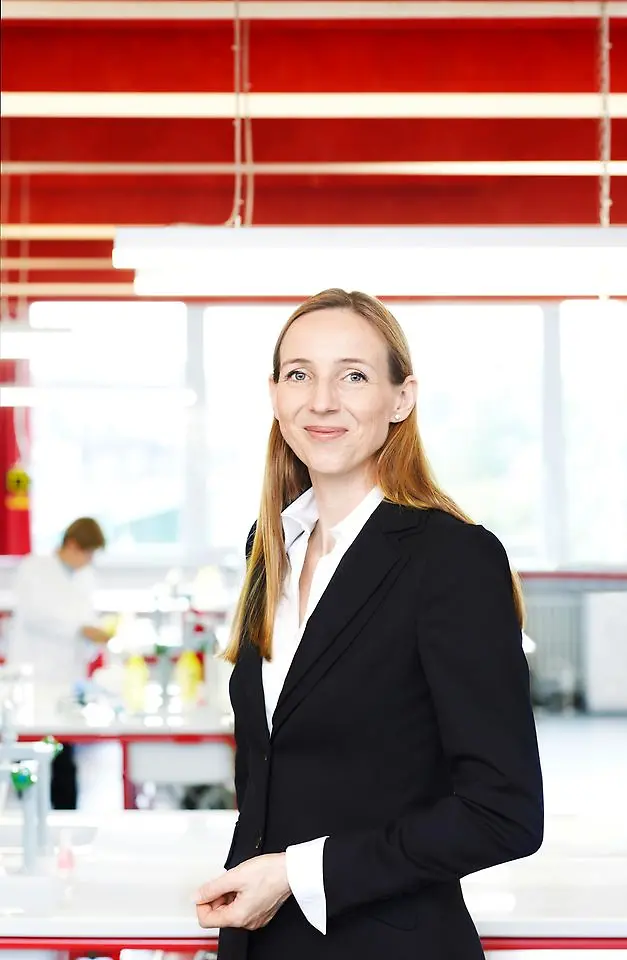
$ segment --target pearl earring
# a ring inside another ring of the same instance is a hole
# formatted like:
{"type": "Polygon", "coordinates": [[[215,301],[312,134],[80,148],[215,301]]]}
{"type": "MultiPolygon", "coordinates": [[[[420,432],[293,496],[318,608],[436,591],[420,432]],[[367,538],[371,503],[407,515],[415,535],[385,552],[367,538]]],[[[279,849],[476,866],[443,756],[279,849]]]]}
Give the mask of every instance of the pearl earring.
{"type": "Polygon", "coordinates": [[[398,413],[397,412],[394,416],[394,420],[397,421],[400,419],[400,414],[398,413]]]}

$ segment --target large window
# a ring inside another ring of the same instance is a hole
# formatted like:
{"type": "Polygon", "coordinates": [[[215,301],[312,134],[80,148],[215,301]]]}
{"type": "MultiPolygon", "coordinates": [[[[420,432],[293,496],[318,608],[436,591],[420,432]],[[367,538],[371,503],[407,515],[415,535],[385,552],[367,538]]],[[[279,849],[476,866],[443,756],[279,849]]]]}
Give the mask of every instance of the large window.
{"type": "MultiPolygon", "coordinates": [[[[34,543],[37,550],[50,550],[64,526],[79,514],[92,514],[102,521],[110,542],[111,559],[203,561],[227,553],[241,559],[244,539],[258,511],[267,440],[272,418],[268,387],[274,344],[293,304],[214,305],[187,309],[180,303],[35,304],[30,311],[34,326],[71,326],[70,343],[31,361],[33,386],[65,388],[32,410],[32,448],[34,543]],[[187,407],[192,391],[198,402],[187,407]]],[[[418,414],[425,447],[439,483],[472,517],[498,534],[518,568],[620,565],[627,561],[627,384],[623,369],[627,348],[627,303],[574,300],[560,304],[393,304],[393,310],[406,332],[419,384],[418,414]]]]}
{"type": "Polygon", "coordinates": [[[542,312],[540,307],[515,305],[458,305],[393,306],[394,312],[406,332],[419,385],[419,421],[427,453],[440,485],[476,520],[496,532],[519,564],[536,563],[543,555],[542,504],[542,312]]]}
{"type": "Polygon", "coordinates": [[[32,411],[33,529],[35,549],[45,552],[54,546],[61,530],[75,517],[86,514],[95,516],[102,523],[109,541],[109,557],[166,557],[178,541],[181,510],[184,494],[185,409],[186,313],[184,305],[176,303],[135,303],[37,303],[31,309],[31,323],[41,327],[70,327],[73,332],[63,349],[51,349],[31,361],[32,386],[65,388],[51,392],[32,411]]]}
{"type": "Polygon", "coordinates": [[[241,556],[246,536],[258,512],[267,441],[272,421],[268,382],[272,369],[272,355],[275,341],[292,308],[289,304],[273,305],[236,305],[209,307],[205,314],[205,365],[207,400],[207,427],[209,435],[208,472],[209,536],[212,547],[232,548],[241,556]]]}
{"type": "Polygon", "coordinates": [[[627,560],[627,376],[625,371],[627,354],[627,304],[619,301],[567,301],[561,305],[560,320],[565,437],[565,459],[568,499],[567,550],[570,562],[577,565],[601,564],[624,564],[627,560]]]}

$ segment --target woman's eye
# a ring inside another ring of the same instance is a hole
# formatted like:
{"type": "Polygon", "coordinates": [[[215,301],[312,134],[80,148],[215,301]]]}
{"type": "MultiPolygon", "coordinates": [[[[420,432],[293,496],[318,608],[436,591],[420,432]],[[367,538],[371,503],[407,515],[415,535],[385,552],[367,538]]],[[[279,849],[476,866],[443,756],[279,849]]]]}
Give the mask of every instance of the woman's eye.
{"type": "Polygon", "coordinates": [[[291,380],[301,382],[306,378],[306,373],[302,370],[293,370],[288,372],[286,376],[286,380],[291,380]]]}
{"type": "Polygon", "coordinates": [[[367,382],[367,377],[362,372],[358,371],[350,371],[345,379],[347,379],[351,382],[355,383],[362,382],[367,382]]]}

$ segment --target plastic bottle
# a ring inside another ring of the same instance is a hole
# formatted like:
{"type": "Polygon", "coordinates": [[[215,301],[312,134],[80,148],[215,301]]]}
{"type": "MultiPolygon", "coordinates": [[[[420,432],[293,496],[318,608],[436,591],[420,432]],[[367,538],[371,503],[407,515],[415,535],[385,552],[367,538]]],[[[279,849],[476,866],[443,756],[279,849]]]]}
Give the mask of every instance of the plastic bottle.
{"type": "Polygon", "coordinates": [[[142,712],[145,707],[146,688],[149,678],[149,669],[143,656],[139,654],[131,654],[125,664],[123,686],[123,697],[127,709],[134,713],[142,712]]]}
{"type": "Polygon", "coordinates": [[[182,701],[188,704],[196,702],[198,695],[199,687],[203,677],[203,673],[202,666],[196,653],[192,650],[187,649],[182,652],[178,659],[175,670],[175,680],[180,689],[181,697],[182,701]]]}
{"type": "Polygon", "coordinates": [[[59,843],[56,866],[57,866],[57,874],[64,879],[68,879],[72,876],[75,866],[75,861],[74,852],[72,847],[71,832],[69,829],[61,829],[59,837],[59,843]]]}

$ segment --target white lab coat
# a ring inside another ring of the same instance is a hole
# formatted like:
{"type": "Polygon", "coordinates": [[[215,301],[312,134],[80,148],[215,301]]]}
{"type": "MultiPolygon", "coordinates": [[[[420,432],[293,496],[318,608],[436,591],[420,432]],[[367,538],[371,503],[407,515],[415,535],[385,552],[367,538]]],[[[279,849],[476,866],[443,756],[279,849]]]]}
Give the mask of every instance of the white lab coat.
{"type": "Polygon", "coordinates": [[[81,636],[80,630],[83,626],[96,624],[93,596],[94,583],[92,571],[88,566],[71,572],[56,555],[50,556],[29,556],[22,561],[15,577],[13,615],[9,630],[8,661],[9,665],[32,664],[34,672],[34,679],[62,686],[69,690],[76,680],[85,676],[87,663],[95,656],[97,646],[81,636]]]}

